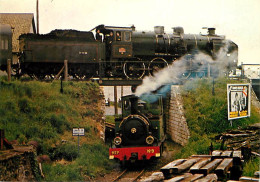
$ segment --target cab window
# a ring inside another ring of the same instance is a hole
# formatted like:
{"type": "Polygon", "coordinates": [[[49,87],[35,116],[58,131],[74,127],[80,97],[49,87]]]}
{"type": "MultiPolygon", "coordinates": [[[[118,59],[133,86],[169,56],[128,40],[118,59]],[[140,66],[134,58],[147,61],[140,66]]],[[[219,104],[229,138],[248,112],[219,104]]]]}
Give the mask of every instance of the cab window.
{"type": "Polygon", "coordinates": [[[123,117],[124,117],[128,116],[131,112],[131,101],[130,103],[129,99],[122,99],[122,113],[123,117]]]}
{"type": "Polygon", "coordinates": [[[131,32],[124,32],[124,40],[127,41],[131,41],[131,32]]]}
{"type": "Polygon", "coordinates": [[[8,39],[4,37],[1,39],[1,49],[3,50],[7,50],[8,48],[8,39]]]}
{"type": "Polygon", "coordinates": [[[116,31],[116,41],[121,41],[121,32],[120,31],[116,31]]]}

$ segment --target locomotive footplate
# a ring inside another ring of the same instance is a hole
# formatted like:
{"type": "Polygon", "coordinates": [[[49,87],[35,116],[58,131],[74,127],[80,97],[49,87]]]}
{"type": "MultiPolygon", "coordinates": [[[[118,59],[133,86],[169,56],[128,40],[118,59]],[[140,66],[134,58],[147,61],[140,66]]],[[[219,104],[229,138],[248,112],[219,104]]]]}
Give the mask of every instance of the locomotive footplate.
{"type": "Polygon", "coordinates": [[[113,78],[108,79],[102,78],[104,79],[92,79],[92,81],[96,81],[100,84],[98,85],[105,86],[125,86],[140,85],[142,84],[142,79],[135,80],[125,79],[111,79],[113,78]]]}
{"type": "Polygon", "coordinates": [[[136,160],[148,160],[152,158],[150,157],[160,157],[161,153],[160,152],[160,146],[148,146],[146,147],[136,147],[118,148],[110,148],[109,151],[109,159],[118,159],[121,161],[125,160],[127,161],[132,159],[133,157],[134,156],[136,160]]]}

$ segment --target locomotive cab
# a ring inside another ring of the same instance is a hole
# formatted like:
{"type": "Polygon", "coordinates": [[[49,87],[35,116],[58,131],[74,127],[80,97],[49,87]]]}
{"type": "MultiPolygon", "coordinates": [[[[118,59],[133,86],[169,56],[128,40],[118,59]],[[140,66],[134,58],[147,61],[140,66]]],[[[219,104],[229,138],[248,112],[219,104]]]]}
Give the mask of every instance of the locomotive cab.
{"type": "Polygon", "coordinates": [[[127,30],[117,30],[115,31],[114,42],[112,44],[112,58],[128,58],[132,57],[132,50],[131,35],[131,31],[127,30]]]}
{"type": "Polygon", "coordinates": [[[104,35],[104,41],[106,44],[107,50],[107,57],[110,57],[111,59],[128,58],[132,57],[132,41],[131,43],[132,35],[132,28],[130,27],[117,27],[100,25],[95,28],[101,31],[100,32],[104,35]]]}

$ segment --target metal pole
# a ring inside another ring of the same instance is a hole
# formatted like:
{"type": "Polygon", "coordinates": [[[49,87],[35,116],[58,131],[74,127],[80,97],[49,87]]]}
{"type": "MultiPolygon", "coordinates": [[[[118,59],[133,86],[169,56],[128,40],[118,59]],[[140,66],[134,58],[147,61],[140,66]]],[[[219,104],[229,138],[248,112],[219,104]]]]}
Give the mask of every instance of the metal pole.
{"type": "Polygon", "coordinates": [[[210,64],[208,64],[208,71],[207,75],[208,74],[207,76],[209,79],[210,75],[210,64]]]}
{"type": "Polygon", "coordinates": [[[61,80],[61,84],[60,93],[63,93],[63,89],[62,78],[61,80]]]}
{"type": "Polygon", "coordinates": [[[244,79],[244,73],[243,62],[241,62],[241,78],[244,79]]]}
{"type": "Polygon", "coordinates": [[[121,86],[121,98],[123,95],[123,86],[121,86]]]}
{"type": "Polygon", "coordinates": [[[64,60],[64,81],[68,81],[68,60],[64,60]]]}
{"type": "Polygon", "coordinates": [[[215,94],[214,83],[215,85],[214,80],[214,76],[213,78],[213,82],[212,93],[213,97],[215,94]]]}
{"type": "Polygon", "coordinates": [[[117,97],[117,86],[114,86],[114,103],[115,115],[118,115],[118,110],[117,97]]]}
{"type": "Polygon", "coordinates": [[[36,4],[36,8],[37,20],[37,34],[39,34],[39,5],[38,0],[37,0],[36,4]]]}
{"type": "Polygon", "coordinates": [[[8,78],[8,82],[12,81],[11,80],[11,59],[8,59],[7,62],[7,70],[8,78]]]}

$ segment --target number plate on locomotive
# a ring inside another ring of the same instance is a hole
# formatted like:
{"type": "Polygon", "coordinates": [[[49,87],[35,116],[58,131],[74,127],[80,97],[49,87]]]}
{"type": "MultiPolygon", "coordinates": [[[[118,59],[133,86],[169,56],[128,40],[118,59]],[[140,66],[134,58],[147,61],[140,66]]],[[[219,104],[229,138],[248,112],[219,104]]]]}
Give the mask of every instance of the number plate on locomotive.
{"type": "Polygon", "coordinates": [[[112,151],[112,155],[118,155],[119,153],[119,151],[112,151]]]}

